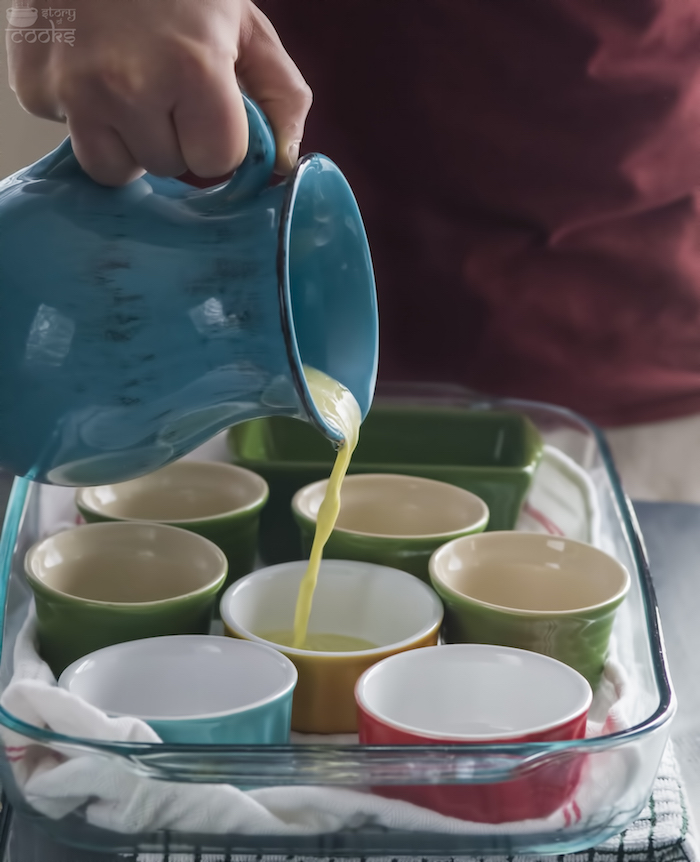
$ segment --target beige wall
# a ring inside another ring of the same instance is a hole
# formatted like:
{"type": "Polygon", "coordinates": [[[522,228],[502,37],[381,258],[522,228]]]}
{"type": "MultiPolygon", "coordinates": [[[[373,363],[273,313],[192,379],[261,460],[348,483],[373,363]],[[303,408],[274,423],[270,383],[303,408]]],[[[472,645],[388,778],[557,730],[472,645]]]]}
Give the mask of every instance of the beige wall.
{"type": "MultiPolygon", "coordinates": [[[[30,116],[19,106],[8,84],[4,32],[4,24],[0,36],[0,79],[0,179],[22,167],[35,161],[60,143],[66,133],[65,126],[30,116]]],[[[5,19],[4,9],[5,4],[0,4],[0,11],[3,23],[5,19]]]]}

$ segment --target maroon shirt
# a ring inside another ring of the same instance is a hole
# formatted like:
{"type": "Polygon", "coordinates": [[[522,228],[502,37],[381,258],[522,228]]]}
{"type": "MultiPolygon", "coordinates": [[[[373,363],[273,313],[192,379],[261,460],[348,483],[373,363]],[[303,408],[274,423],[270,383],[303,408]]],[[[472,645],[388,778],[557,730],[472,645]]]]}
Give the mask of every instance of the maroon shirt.
{"type": "Polygon", "coordinates": [[[381,377],[459,382],[485,392],[561,403],[605,424],[651,421],[700,411],[700,225],[696,189],[700,190],[700,0],[259,0],[315,93],[303,149],[323,151],[337,162],[356,191],[375,260],[381,315],[381,377]]]}

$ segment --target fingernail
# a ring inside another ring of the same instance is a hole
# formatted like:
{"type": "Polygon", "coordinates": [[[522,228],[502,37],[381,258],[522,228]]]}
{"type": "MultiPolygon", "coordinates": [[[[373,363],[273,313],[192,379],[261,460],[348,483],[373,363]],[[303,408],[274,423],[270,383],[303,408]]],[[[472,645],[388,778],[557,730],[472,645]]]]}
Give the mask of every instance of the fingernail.
{"type": "Polygon", "coordinates": [[[299,157],[301,141],[297,140],[292,142],[289,146],[287,152],[288,158],[290,163],[292,167],[297,163],[299,157]]]}

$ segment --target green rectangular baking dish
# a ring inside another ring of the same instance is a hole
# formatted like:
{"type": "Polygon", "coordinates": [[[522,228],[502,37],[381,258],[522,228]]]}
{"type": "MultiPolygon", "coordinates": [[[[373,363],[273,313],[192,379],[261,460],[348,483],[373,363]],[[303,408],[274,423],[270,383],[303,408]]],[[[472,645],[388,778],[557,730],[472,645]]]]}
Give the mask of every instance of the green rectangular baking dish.
{"type": "MultiPolygon", "coordinates": [[[[542,440],[533,423],[524,415],[509,411],[483,411],[457,407],[410,405],[377,399],[361,428],[360,440],[350,466],[350,473],[400,473],[436,479],[457,485],[479,495],[490,508],[489,530],[513,529],[542,451],[542,440]]],[[[327,478],[335,456],[331,444],[310,424],[285,417],[273,417],[244,422],[229,429],[228,443],[233,462],[263,475],[270,487],[270,497],[261,519],[259,551],[265,565],[302,557],[298,528],[292,518],[290,506],[293,493],[308,483],[327,478]]]]}

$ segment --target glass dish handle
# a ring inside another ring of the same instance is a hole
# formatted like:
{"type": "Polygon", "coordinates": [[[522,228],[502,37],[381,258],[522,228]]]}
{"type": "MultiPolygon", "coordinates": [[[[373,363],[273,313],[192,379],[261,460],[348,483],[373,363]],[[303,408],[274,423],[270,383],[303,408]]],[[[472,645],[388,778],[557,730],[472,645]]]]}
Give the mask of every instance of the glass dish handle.
{"type": "Polygon", "coordinates": [[[6,604],[8,586],[12,570],[12,560],[24,511],[30,483],[29,479],[25,477],[16,477],[13,483],[0,538],[0,632],[4,631],[6,604]]]}

